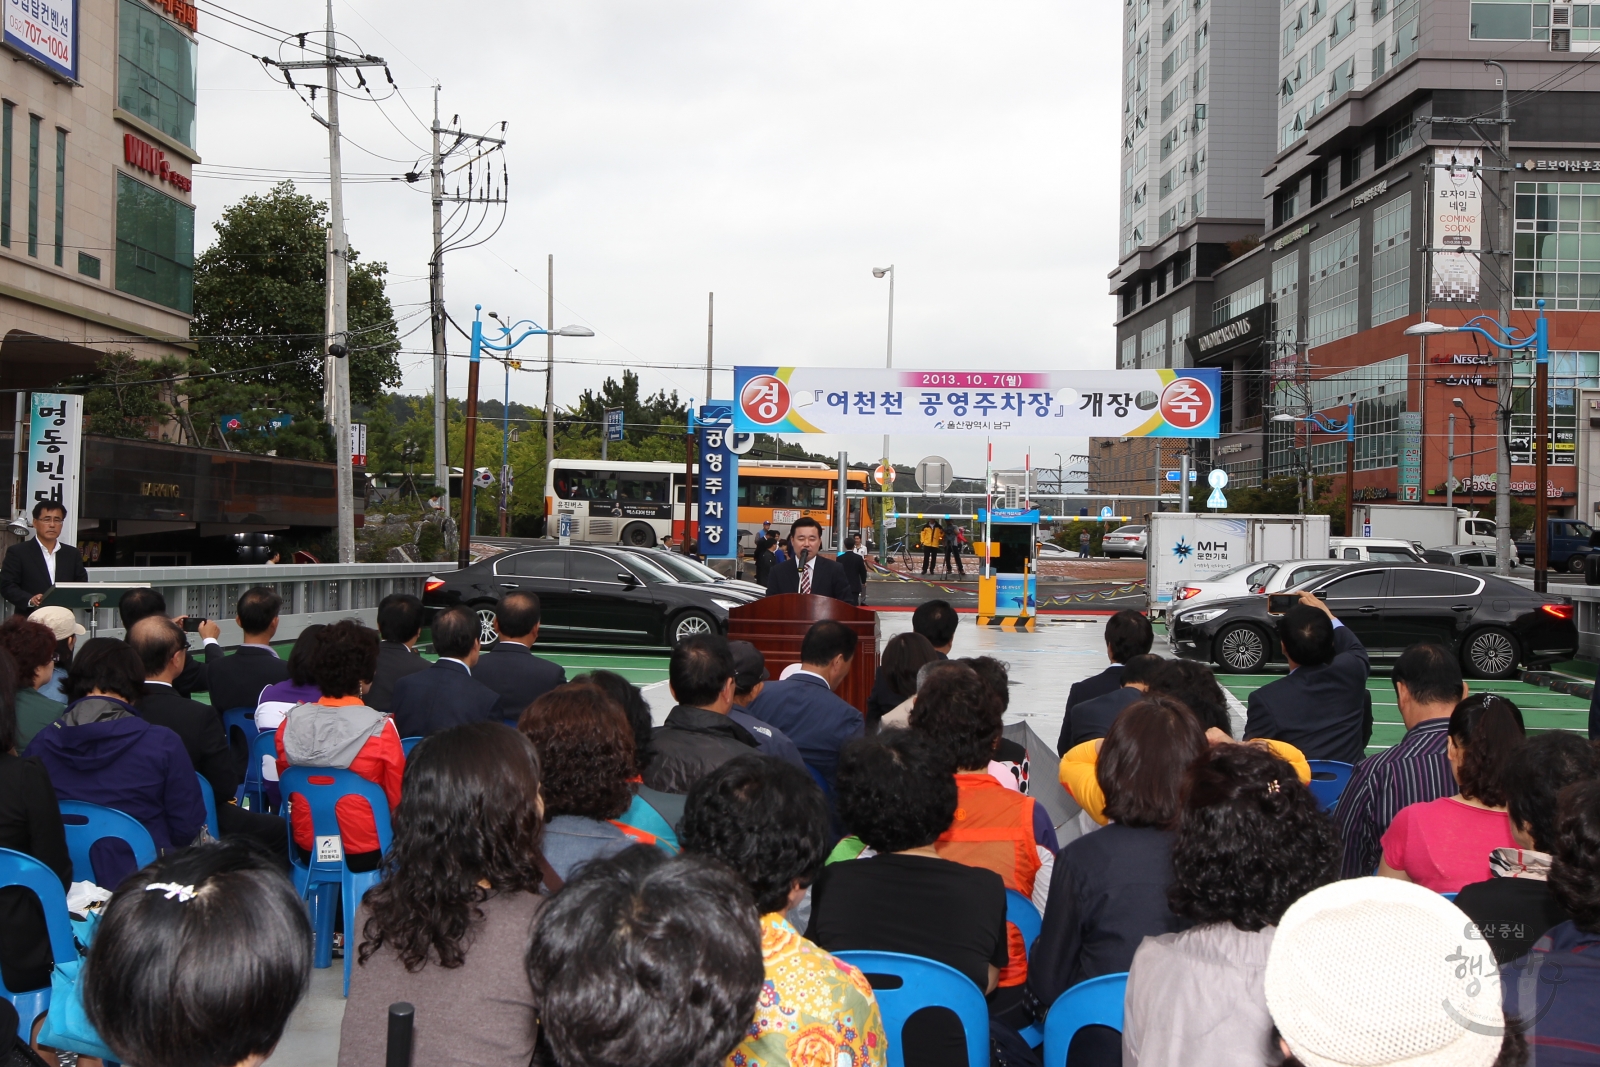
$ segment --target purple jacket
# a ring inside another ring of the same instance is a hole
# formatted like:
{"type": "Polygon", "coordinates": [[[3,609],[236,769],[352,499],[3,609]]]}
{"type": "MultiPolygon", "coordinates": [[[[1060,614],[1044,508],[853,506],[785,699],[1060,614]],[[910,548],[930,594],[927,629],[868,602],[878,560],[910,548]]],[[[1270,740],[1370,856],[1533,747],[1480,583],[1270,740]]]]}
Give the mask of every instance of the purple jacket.
{"type": "Polygon", "coordinates": [[[141,821],[159,849],[187,846],[205,823],[205,810],[194,768],[180,738],[172,730],[145,722],[133,706],[109,697],[86,697],[69,707],[67,715],[41,730],[30,743],[24,755],[41,760],[58,797],[115,808],[141,821]],[[74,708],[93,700],[126,709],[127,715],[67,726],[74,708]]]}

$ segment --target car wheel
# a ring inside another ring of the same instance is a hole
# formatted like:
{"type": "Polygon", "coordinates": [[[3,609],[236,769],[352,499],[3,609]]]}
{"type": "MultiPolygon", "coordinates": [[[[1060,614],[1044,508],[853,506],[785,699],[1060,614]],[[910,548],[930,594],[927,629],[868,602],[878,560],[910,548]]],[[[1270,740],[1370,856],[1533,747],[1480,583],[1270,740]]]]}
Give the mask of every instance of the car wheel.
{"type": "Polygon", "coordinates": [[[670,631],[671,644],[675,645],[679,642],[690,637],[719,633],[719,628],[714,618],[704,612],[691,610],[678,616],[671,622],[670,631]]]}
{"type": "Polygon", "coordinates": [[[1461,656],[1463,666],[1471,673],[1481,678],[1500,679],[1511,677],[1516,673],[1519,657],[1518,645],[1512,634],[1497,626],[1478,630],[1470,634],[1463,646],[1461,656]]]}
{"type": "Polygon", "coordinates": [[[1214,642],[1214,660],[1226,670],[1241,673],[1250,673],[1260,670],[1268,661],[1270,645],[1266,634],[1256,626],[1246,623],[1231,626],[1219,633],[1214,642]]]}
{"type": "Polygon", "coordinates": [[[484,647],[490,646],[498,642],[499,636],[496,627],[496,614],[495,605],[490,601],[473,606],[480,627],[479,644],[484,647]]]}
{"type": "Polygon", "coordinates": [[[1581,574],[1585,571],[1585,555],[1573,555],[1567,562],[1567,569],[1570,573],[1581,574]]]}
{"type": "Polygon", "coordinates": [[[621,534],[620,541],[623,545],[639,548],[650,548],[655,546],[657,542],[654,529],[647,523],[632,523],[625,527],[621,534]]]}

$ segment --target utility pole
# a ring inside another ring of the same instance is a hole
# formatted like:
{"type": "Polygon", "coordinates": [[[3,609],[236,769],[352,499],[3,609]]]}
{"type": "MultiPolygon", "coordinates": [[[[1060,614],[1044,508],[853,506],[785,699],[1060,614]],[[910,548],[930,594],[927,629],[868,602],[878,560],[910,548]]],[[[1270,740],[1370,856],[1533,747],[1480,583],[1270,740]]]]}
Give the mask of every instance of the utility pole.
{"type": "MultiPolygon", "coordinates": [[[[553,374],[554,370],[554,334],[547,334],[547,364],[545,406],[546,440],[545,454],[547,472],[555,457],[554,404],[553,374]]],[[[553,304],[553,254],[547,254],[547,309],[546,328],[554,321],[553,304]]],[[[545,530],[545,536],[550,537],[550,530],[545,530]]]]}
{"type": "Polygon", "coordinates": [[[432,254],[430,260],[430,312],[432,332],[434,407],[434,483],[448,494],[447,417],[447,352],[443,268],[443,157],[441,151],[441,129],[439,121],[439,103],[440,85],[434,87],[434,112],[432,130],[432,155],[430,171],[430,190],[432,209],[432,254]]]}
{"type": "Polygon", "coordinates": [[[711,403],[713,395],[713,338],[714,316],[714,292],[708,294],[708,323],[706,373],[706,384],[705,391],[706,403],[711,403]]]}
{"type": "MultiPolygon", "coordinates": [[[[1497,386],[1496,391],[1498,414],[1496,493],[1496,574],[1509,577],[1515,550],[1511,541],[1511,464],[1509,442],[1513,396],[1514,357],[1511,352],[1501,351],[1497,363],[1497,386]]],[[[1512,253],[1512,227],[1508,177],[1511,164],[1510,147],[1509,80],[1504,66],[1494,61],[1486,61],[1485,65],[1497,68],[1501,82],[1499,166],[1496,171],[1499,197],[1498,252],[1505,257],[1499,295],[1498,317],[1503,328],[1509,330],[1512,301],[1511,257],[1512,253]]],[[[1545,488],[1542,483],[1536,486],[1537,499],[1543,499],[1545,488]]],[[[1540,541],[1540,531],[1536,531],[1536,542],[1540,541]]]]}

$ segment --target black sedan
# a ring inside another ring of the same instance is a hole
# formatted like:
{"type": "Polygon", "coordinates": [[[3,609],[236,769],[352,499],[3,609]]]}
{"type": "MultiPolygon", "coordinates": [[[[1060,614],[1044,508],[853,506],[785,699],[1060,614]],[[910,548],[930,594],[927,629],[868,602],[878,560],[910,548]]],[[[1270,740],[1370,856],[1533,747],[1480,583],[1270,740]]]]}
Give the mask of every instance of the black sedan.
{"type": "MultiPolygon", "coordinates": [[[[1300,586],[1325,599],[1334,615],[1357,636],[1375,661],[1395,658],[1409,645],[1421,642],[1441,643],[1458,653],[1465,672],[1483,678],[1513,677],[1519,664],[1531,666],[1573,658],[1579,645],[1573,605],[1504,580],[1458,568],[1420,564],[1352,564],[1316,577],[1300,586]]],[[[1176,655],[1213,662],[1227,671],[1254,672],[1282,656],[1265,594],[1206,604],[1189,611],[1176,611],[1169,622],[1169,640],[1176,655]]]]}
{"type": "Polygon", "coordinates": [[[463,604],[476,611],[482,625],[481,642],[486,645],[495,642],[494,609],[500,597],[513,589],[537,594],[541,604],[540,643],[667,646],[694,634],[726,632],[728,610],[759,599],[745,591],[680,581],[644,553],[594,546],[547,546],[507,552],[425,581],[424,605],[434,610],[463,604]]]}

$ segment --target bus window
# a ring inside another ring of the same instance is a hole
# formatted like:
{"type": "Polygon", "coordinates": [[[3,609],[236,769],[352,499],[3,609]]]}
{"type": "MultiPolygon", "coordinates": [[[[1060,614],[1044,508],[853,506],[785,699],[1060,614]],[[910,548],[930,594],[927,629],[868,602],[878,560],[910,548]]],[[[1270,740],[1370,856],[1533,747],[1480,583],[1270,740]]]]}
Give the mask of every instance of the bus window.
{"type": "Polygon", "coordinates": [[[795,502],[793,506],[813,510],[827,510],[828,487],[826,483],[803,483],[793,486],[791,497],[795,502]]]}
{"type": "Polygon", "coordinates": [[[740,477],[737,498],[738,506],[763,508],[827,510],[828,484],[824,482],[787,480],[774,477],[740,477]]]}
{"type": "Polygon", "coordinates": [[[619,480],[617,484],[621,500],[631,502],[641,502],[650,503],[667,501],[667,475],[642,472],[621,472],[619,480]]]}
{"type": "Polygon", "coordinates": [[[618,485],[614,472],[564,469],[558,472],[555,478],[556,493],[561,499],[596,501],[609,501],[617,499],[618,485]]]}

